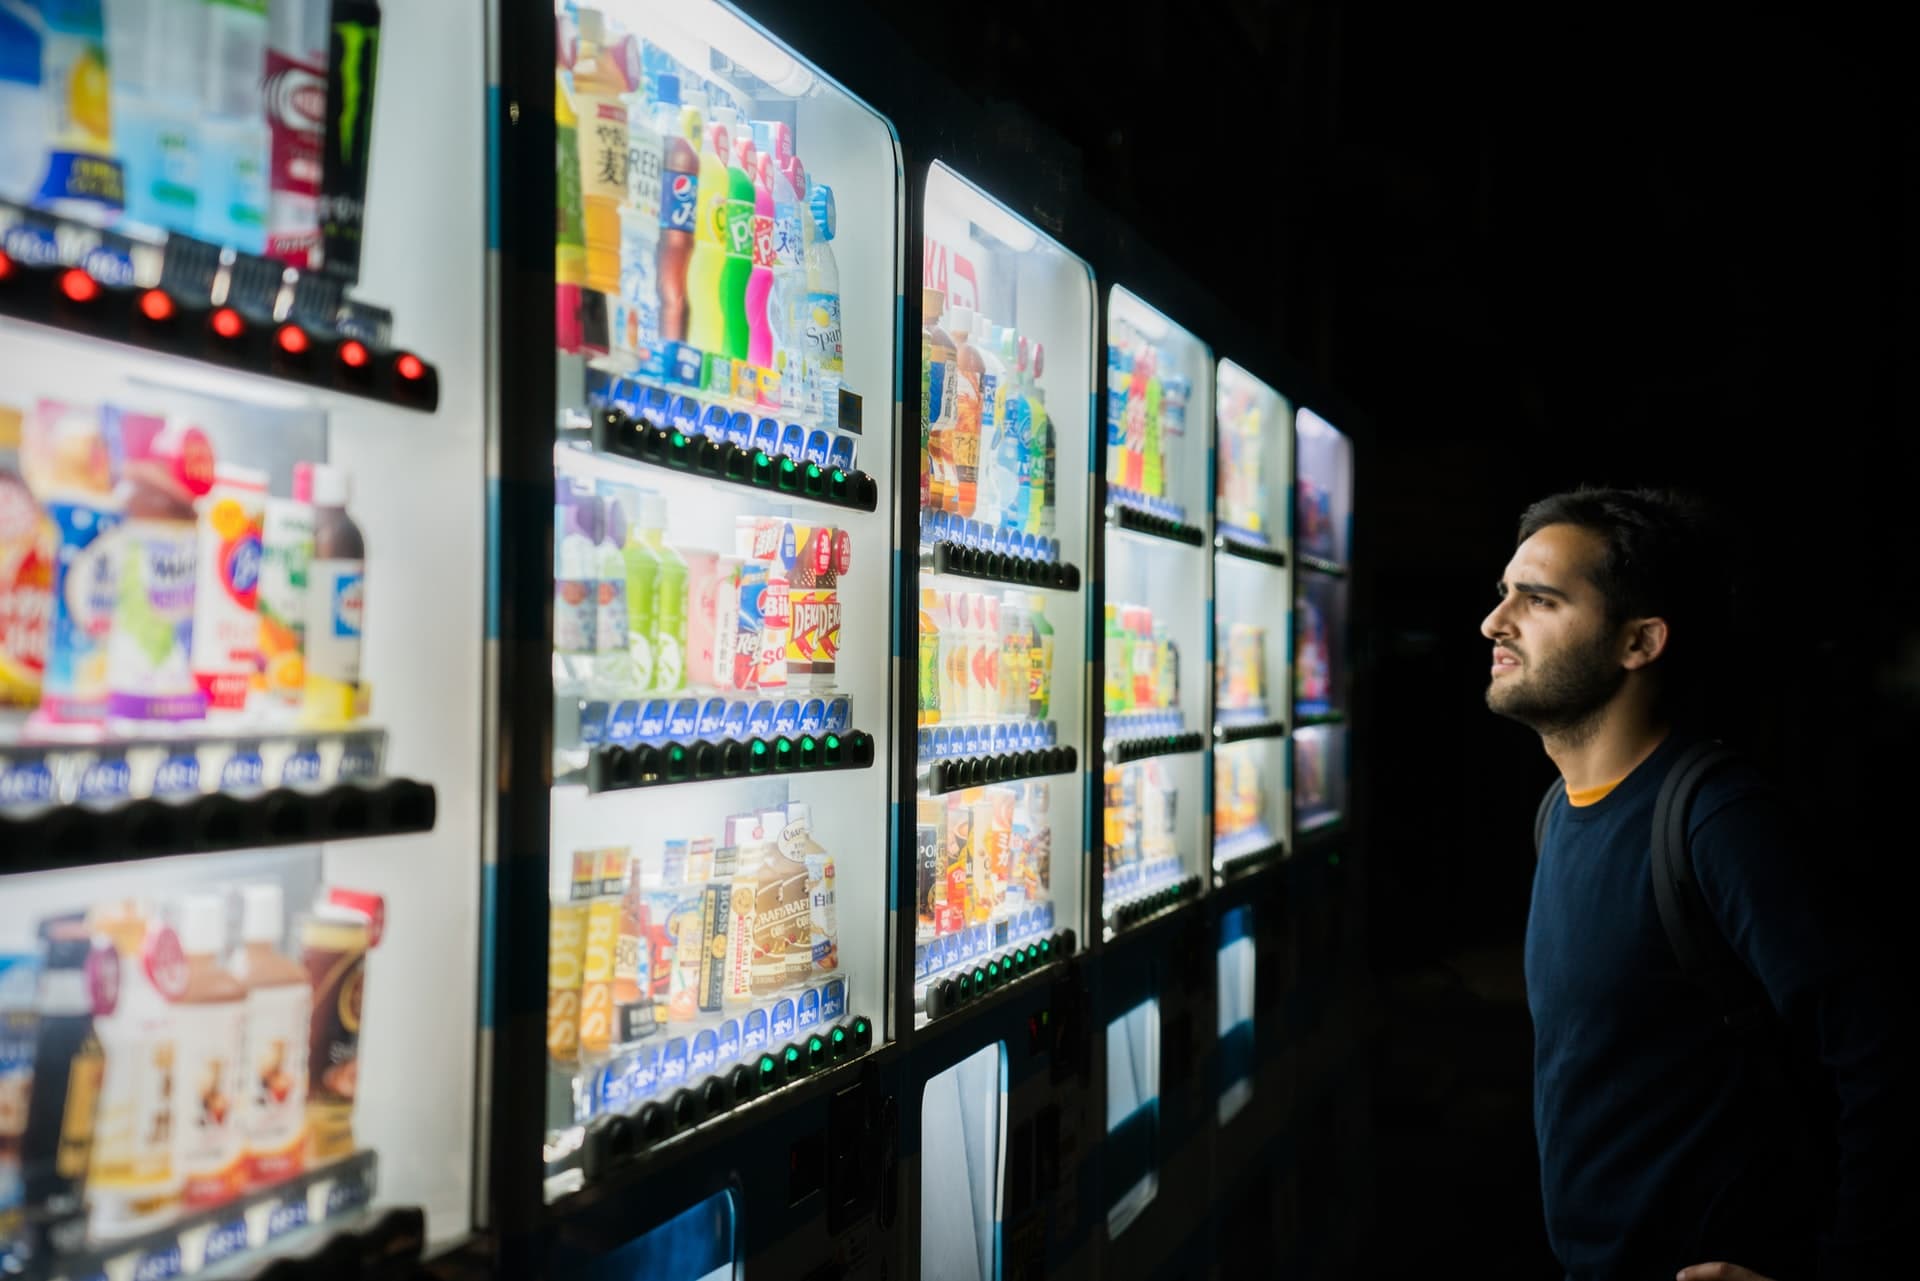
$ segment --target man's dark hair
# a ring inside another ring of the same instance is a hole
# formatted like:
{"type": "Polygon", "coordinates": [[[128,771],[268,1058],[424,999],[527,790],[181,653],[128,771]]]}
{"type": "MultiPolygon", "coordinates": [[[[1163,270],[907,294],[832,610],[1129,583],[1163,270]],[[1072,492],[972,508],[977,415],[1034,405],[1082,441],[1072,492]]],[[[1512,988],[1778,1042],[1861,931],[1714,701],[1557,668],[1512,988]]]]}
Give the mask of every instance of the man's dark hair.
{"type": "Polygon", "coordinates": [[[1715,511],[1699,498],[1678,491],[1581,487],[1534,502],[1521,517],[1518,541],[1522,542],[1547,526],[1565,524],[1583,528],[1602,538],[1605,551],[1589,575],[1605,600],[1608,623],[1615,626],[1631,618],[1660,617],[1669,623],[1668,648],[1656,663],[1663,700],[1673,712],[1695,707],[1730,638],[1739,576],[1725,526],[1715,511]]]}

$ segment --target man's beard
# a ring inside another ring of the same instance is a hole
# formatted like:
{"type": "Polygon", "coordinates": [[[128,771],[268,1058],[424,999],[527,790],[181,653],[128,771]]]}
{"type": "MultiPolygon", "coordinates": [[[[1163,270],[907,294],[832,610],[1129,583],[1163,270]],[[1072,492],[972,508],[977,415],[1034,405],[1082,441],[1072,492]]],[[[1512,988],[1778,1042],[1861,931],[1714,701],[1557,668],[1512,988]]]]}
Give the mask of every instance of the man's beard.
{"type": "Polygon", "coordinates": [[[1485,697],[1491,711],[1528,726],[1546,738],[1579,738],[1598,722],[1598,715],[1624,684],[1627,673],[1611,656],[1604,633],[1588,645],[1577,647],[1535,666],[1524,666],[1508,675],[1491,679],[1485,697]]]}

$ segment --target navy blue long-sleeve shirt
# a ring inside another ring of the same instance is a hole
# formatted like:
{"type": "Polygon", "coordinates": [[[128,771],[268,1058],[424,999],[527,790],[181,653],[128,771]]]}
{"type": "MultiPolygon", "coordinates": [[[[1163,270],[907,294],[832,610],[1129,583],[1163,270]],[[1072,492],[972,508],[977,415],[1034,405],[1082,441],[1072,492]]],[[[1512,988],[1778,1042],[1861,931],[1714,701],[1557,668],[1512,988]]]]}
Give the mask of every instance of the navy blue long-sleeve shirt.
{"type": "Polygon", "coordinates": [[[1787,1087],[1779,1046],[1724,1030],[1713,1003],[1683,975],[1659,920],[1651,880],[1652,812],[1659,787],[1685,742],[1674,735],[1597,804],[1574,808],[1562,795],[1550,815],[1535,875],[1525,948],[1526,983],[1535,1036],[1534,1107],[1547,1231],[1555,1256],[1576,1281],[1665,1281],[1686,1265],[1721,1259],[1779,1281],[1878,1275],[1878,1261],[1894,1257],[1889,1234],[1907,1186],[1895,1110],[1900,1071],[1887,986],[1859,942],[1832,886],[1839,874],[1795,828],[1783,803],[1748,765],[1727,766],[1710,777],[1688,816],[1694,873],[1714,918],[1780,1017],[1789,1050],[1830,1084],[1832,1115],[1817,1116],[1837,1145],[1837,1180],[1823,1179],[1786,1118],[1808,1113],[1804,1095],[1787,1087]]]}

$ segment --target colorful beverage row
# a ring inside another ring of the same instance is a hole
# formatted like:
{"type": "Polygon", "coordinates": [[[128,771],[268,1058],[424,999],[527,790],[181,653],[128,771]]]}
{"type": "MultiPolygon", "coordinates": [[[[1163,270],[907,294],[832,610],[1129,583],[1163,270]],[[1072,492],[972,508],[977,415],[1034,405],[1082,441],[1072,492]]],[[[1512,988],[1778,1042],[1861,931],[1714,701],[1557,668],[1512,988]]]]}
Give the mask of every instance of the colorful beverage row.
{"type": "Polygon", "coordinates": [[[379,941],[385,909],[376,895],[328,889],[297,924],[297,955],[281,951],[288,938],[281,886],[269,883],[241,887],[238,935],[229,932],[230,896],[189,892],[162,906],[126,900],[42,920],[29,946],[0,946],[0,1268],[26,1264],[158,1226],[178,1214],[213,1207],[352,1152],[366,958],[379,941]]]}
{"type": "Polygon", "coordinates": [[[736,518],[733,555],[665,542],[666,501],[658,494],[603,480],[590,492],[564,475],[557,479],[555,522],[554,678],[557,693],[611,699],[698,689],[733,691],[831,690],[835,685],[840,639],[839,578],[852,567],[851,535],[834,527],[747,515],[736,518]]]}
{"type": "Polygon", "coordinates": [[[1261,542],[1270,542],[1276,533],[1284,536],[1269,511],[1264,432],[1268,429],[1262,402],[1271,396],[1243,376],[1229,378],[1223,370],[1218,397],[1217,440],[1217,522],[1223,527],[1230,527],[1261,542]]]}
{"type": "Polygon", "coordinates": [[[1105,709],[1109,715],[1178,708],[1180,700],[1179,656],[1177,647],[1156,624],[1151,608],[1143,605],[1108,603],[1104,608],[1105,709]]]}
{"type": "Polygon", "coordinates": [[[1055,432],[1038,382],[1045,364],[1045,347],[962,306],[948,307],[944,292],[923,288],[920,510],[950,513],[1004,533],[1047,542],[1053,535],[1058,491],[1055,432]]]}
{"type": "Polygon", "coordinates": [[[1158,757],[1123,765],[1109,765],[1103,773],[1103,863],[1105,882],[1110,893],[1129,891],[1179,876],[1180,858],[1176,835],[1178,791],[1173,757],[1158,757]]]}
{"type": "Polygon", "coordinates": [[[351,487],[345,470],[317,462],[296,465],[291,498],[270,497],[265,472],[217,460],[201,428],[178,417],[42,399],[25,419],[0,405],[0,702],[37,707],[36,724],[48,730],[102,727],[130,735],[215,717],[234,723],[293,716],[313,727],[344,727],[366,711],[359,674],[365,581],[365,539],[346,509],[351,487]]]}
{"type": "Polygon", "coordinates": [[[706,390],[720,399],[818,414],[835,412],[844,372],[838,270],[830,243],[838,230],[832,190],[811,179],[795,151],[794,129],[782,120],[745,120],[727,90],[626,31],[598,9],[565,4],[556,85],[558,200],[556,263],[559,344],[563,350],[612,355],[641,374],[706,390]]]}
{"type": "Polygon", "coordinates": [[[1139,333],[1124,317],[1111,317],[1107,358],[1107,484],[1138,505],[1178,520],[1185,520],[1185,507],[1172,499],[1178,494],[1177,460],[1184,436],[1191,381],[1176,370],[1172,356],[1139,333]]]}
{"type": "Polygon", "coordinates": [[[1046,596],[1009,590],[1000,596],[991,592],[942,591],[923,587],[918,618],[918,722],[921,726],[982,724],[1011,719],[1043,721],[1050,717],[1055,631],[1046,616],[1046,596]]]}
{"type": "Polygon", "coordinates": [[[375,0],[143,0],[139,3],[66,0],[0,10],[0,197],[101,225],[187,235],[355,281],[359,273],[380,19],[375,0]]]}
{"type": "Polygon", "coordinates": [[[798,801],[786,807],[726,818],[723,836],[668,840],[657,857],[634,857],[625,846],[575,852],[567,895],[551,905],[547,1036],[549,1055],[557,1065],[578,1066],[650,1038],[681,1031],[721,1013],[744,1014],[774,997],[831,975],[840,968],[833,857],[813,836],[809,806],[798,801]]]}
{"type": "Polygon", "coordinates": [[[917,802],[916,871],[916,942],[921,945],[969,931],[973,927],[1030,919],[1030,910],[1050,900],[1053,784],[1047,780],[1032,781],[967,789],[938,797],[920,797],[917,802]]]}

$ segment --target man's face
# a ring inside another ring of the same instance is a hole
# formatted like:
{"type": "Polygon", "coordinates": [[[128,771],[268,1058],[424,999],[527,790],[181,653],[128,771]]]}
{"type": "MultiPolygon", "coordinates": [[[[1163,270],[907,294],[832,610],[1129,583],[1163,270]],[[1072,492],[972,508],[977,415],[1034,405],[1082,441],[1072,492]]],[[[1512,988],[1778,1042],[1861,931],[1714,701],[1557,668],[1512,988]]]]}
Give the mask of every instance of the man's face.
{"type": "Polygon", "coordinates": [[[1521,544],[1508,564],[1499,587],[1501,601],[1482,623],[1481,633],[1494,643],[1491,677],[1486,697],[1490,710],[1547,734],[1580,724],[1610,701],[1627,678],[1617,650],[1616,629],[1608,624],[1604,598],[1589,573],[1606,553],[1602,537],[1578,526],[1560,524],[1544,527],[1521,544]]]}

